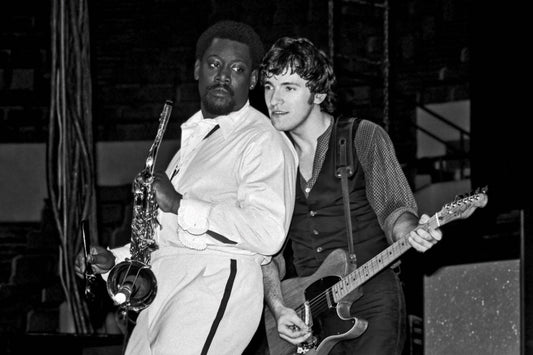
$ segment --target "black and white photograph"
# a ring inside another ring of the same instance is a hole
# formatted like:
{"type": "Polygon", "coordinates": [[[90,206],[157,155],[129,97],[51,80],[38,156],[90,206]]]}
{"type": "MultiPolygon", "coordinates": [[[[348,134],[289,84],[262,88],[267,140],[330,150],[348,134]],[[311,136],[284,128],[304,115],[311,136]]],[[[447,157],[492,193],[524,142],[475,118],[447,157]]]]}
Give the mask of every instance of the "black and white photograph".
{"type": "Polygon", "coordinates": [[[0,7],[0,354],[142,355],[533,355],[533,227],[530,119],[526,5],[447,0],[3,0],[0,7]]]}

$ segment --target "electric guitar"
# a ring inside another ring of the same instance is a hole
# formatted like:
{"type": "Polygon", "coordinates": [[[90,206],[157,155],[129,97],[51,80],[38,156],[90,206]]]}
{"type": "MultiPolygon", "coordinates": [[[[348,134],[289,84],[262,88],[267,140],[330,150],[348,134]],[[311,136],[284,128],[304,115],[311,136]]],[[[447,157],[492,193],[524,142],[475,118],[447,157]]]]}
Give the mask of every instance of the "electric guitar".
{"type": "MultiPolygon", "coordinates": [[[[279,337],[276,319],[270,311],[269,307],[265,307],[265,326],[270,355],[291,355],[295,354],[320,355],[326,355],[336,343],[342,340],[358,338],[367,329],[368,321],[350,316],[350,305],[362,295],[358,288],[412,247],[406,236],[401,238],[360,267],[353,266],[350,262],[346,251],[342,249],[337,249],[331,252],[314,274],[306,277],[293,278],[282,281],[281,287],[286,306],[293,308],[303,321],[311,327],[313,335],[305,342],[296,346],[279,337]],[[339,326],[332,328],[330,323],[333,318],[339,326]]],[[[487,188],[485,187],[465,197],[444,205],[441,210],[432,216],[428,222],[417,227],[429,231],[440,227],[454,220],[468,218],[476,208],[486,206],[488,199],[486,194],[487,188]]]]}

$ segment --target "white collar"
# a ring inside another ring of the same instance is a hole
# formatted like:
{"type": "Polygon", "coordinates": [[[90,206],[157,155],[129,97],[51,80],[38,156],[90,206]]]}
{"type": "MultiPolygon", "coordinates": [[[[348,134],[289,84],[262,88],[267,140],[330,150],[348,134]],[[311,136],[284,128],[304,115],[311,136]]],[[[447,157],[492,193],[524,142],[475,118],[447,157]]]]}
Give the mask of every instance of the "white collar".
{"type": "Polygon", "coordinates": [[[201,110],[197,112],[190,118],[184,123],[181,126],[182,129],[192,127],[198,125],[208,124],[214,127],[217,123],[220,127],[220,129],[225,139],[227,138],[229,134],[233,131],[238,123],[246,116],[250,109],[249,99],[243,106],[243,107],[237,111],[233,111],[227,115],[221,115],[211,119],[204,119],[203,115],[201,110]]]}

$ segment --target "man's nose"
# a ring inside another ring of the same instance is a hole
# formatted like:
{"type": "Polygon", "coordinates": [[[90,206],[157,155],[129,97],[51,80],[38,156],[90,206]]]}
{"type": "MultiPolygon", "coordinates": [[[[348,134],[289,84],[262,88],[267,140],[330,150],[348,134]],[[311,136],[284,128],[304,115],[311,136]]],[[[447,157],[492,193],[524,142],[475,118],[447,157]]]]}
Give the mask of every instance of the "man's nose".
{"type": "Polygon", "coordinates": [[[273,107],[282,102],[282,99],[280,95],[279,96],[279,91],[274,89],[271,89],[270,92],[270,98],[269,102],[272,107],[273,107]]]}
{"type": "Polygon", "coordinates": [[[230,68],[226,66],[221,66],[217,74],[216,79],[219,82],[227,84],[231,82],[231,68],[230,68]]]}

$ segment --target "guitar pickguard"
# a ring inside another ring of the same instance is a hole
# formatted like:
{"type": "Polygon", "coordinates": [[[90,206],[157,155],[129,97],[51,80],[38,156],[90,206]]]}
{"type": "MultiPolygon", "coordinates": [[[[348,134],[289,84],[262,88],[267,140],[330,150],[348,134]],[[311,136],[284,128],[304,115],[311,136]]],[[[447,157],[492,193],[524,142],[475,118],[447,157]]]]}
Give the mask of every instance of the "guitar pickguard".
{"type": "MultiPolygon", "coordinates": [[[[362,295],[359,288],[349,293],[338,305],[334,302],[331,286],[337,283],[354,268],[348,262],[346,253],[339,248],[331,253],[315,273],[311,276],[284,280],[281,285],[287,306],[297,310],[307,299],[312,309],[313,335],[317,337],[319,346],[306,354],[309,355],[326,355],[339,340],[356,338],[364,332],[368,325],[366,321],[349,315],[350,304],[362,295]]],[[[267,306],[265,310],[265,324],[270,353],[278,355],[291,355],[296,354],[296,347],[279,337],[275,320],[267,306]]]]}
{"type": "Polygon", "coordinates": [[[329,336],[343,334],[347,332],[353,327],[355,320],[351,318],[343,320],[338,316],[336,306],[337,305],[329,295],[325,291],[340,280],[340,278],[336,276],[329,276],[320,279],[308,286],[304,292],[305,298],[307,300],[319,299],[323,296],[324,298],[324,305],[332,307],[323,310],[320,312],[312,312],[313,325],[312,328],[313,334],[317,337],[319,342],[321,342],[329,336]],[[328,302],[327,297],[331,300],[328,302]]]}

